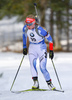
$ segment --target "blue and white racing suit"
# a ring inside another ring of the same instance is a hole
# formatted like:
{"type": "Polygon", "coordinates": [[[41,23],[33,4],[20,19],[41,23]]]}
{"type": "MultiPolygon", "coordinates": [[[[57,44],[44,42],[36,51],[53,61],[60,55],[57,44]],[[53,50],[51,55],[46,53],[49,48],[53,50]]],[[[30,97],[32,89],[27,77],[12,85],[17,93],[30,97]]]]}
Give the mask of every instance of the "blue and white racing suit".
{"type": "Polygon", "coordinates": [[[27,32],[25,32],[26,28],[26,24],[23,28],[23,48],[27,48],[26,45],[27,36],[28,36],[30,44],[29,45],[29,51],[28,49],[30,63],[31,69],[32,77],[38,77],[38,74],[36,66],[36,61],[39,56],[39,63],[40,69],[43,74],[46,81],[50,80],[50,76],[49,73],[46,68],[47,58],[47,48],[44,40],[45,38],[50,42],[52,42],[52,39],[49,33],[47,33],[47,31],[40,26],[37,27],[38,31],[38,34],[35,29],[36,28],[29,30],[28,28],[27,32]]]}

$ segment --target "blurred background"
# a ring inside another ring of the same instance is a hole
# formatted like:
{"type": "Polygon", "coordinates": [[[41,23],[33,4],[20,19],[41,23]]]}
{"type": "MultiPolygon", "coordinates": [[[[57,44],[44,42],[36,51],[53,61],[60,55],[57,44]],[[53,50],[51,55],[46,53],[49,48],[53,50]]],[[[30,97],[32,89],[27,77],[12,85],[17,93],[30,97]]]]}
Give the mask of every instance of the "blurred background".
{"type": "MultiPolygon", "coordinates": [[[[72,87],[71,89],[72,81],[72,40],[72,0],[0,0],[0,100],[13,100],[19,99],[16,97],[18,96],[12,95],[12,99],[11,99],[11,93],[10,95],[8,91],[9,91],[13,81],[16,72],[19,66],[23,55],[22,50],[23,52],[23,44],[22,39],[23,29],[25,18],[30,14],[34,14],[36,17],[35,6],[34,8],[34,3],[37,3],[37,8],[40,24],[41,26],[45,27],[47,31],[51,34],[53,40],[54,46],[54,60],[57,70],[59,76],[62,84],[63,89],[66,90],[65,99],[63,96],[63,100],[66,100],[69,98],[72,98],[72,87]],[[13,99],[14,97],[16,98],[14,99],[13,99]],[[2,93],[2,97],[1,95],[2,93]],[[2,92],[3,91],[5,92],[2,92]]],[[[28,58],[28,56],[25,56],[24,62],[22,66],[22,69],[16,81],[16,85],[14,87],[16,90],[20,89],[20,90],[24,88],[25,89],[29,87],[30,88],[32,83],[30,79],[31,79],[30,70],[29,68],[30,66],[28,58]],[[24,80],[26,81],[23,81],[24,80]]],[[[51,60],[48,57],[47,65],[50,72],[52,76],[54,84],[57,84],[56,82],[57,82],[55,75],[55,74],[53,71],[51,60]]],[[[44,83],[42,84],[43,80],[41,75],[40,81],[42,87],[44,87],[44,83]]],[[[47,44],[47,51],[48,49],[48,43],[45,39],[45,41],[47,44]]],[[[36,97],[38,99],[40,96],[38,93],[36,97]]],[[[31,98],[30,100],[32,100],[33,94],[32,92],[31,98]]],[[[43,97],[47,97],[47,93],[46,96],[44,93],[43,97]]],[[[61,97],[61,100],[62,100],[62,97],[60,93],[59,97],[61,97]]],[[[23,94],[21,98],[23,98],[24,100],[24,98],[23,94]]],[[[29,96],[26,95],[28,98],[29,99],[29,96]]],[[[53,97],[51,96],[49,95],[49,97],[53,97]]],[[[55,86],[59,87],[57,85],[55,86]]],[[[37,67],[39,66],[38,64],[37,67]]],[[[35,99],[35,94],[34,97],[35,99]]],[[[55,99],[57,96],[56,94],[56,96],[55,99]]],[[[56,99],[58,100],[58,98],[56,99]]],[[[52,98],[51,100],[53,100],[52,98]]]]}
{"type": "Polygon", "coordinates": [[[51,35],[53,39],[54,45],[54,51],[61,51],[72,52],[72,0],[0,0],[0,51],[7,52],[5,51],[22,52],[23,47],[22,40],[22,34],[23,34],[22,30],[24,25],[24,21],[27,15],[28,16],[30,14],[34,14],[36,16],[35,8],[34,7],[34,3],[37,3],[37,8],[40,21],[40,25],[46,28],[46,29],[51,35]]]}

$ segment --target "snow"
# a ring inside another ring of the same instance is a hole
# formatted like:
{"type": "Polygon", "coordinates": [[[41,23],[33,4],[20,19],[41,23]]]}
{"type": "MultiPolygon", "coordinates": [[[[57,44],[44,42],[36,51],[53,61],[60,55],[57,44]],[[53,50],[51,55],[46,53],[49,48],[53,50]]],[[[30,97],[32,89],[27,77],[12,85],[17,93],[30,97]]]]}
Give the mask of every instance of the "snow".
{"type": "MultiPolygon", "coordinates": [[[[3,75],[4,76],[0,77],[0,100],[72,100],[72,53],[68,53],[64,52],[55,53],[54,59],[53,59],[55,66],[56,70],[58,74],[59,79],[61,83],[62,88],[65,92],[64,93],[51,91],[38,91],[40,92],[36,91],[28,92],[17,94],[11,93],[10,90],[11,86],[17,71],[20,64],[21,60],[23,56],[22,53],[3,52],[0,52],[0,73],[3,73],[3,75]]],[[[19,72],[15,81],[14,85],[12,89],[13,91],[20,90],[28,89],[32,87],[33,83],[32,79],[31,78],[30,65],[28,57],[28,54],[24,59],[19,72]]],[[[52,79],[53,84],[54,84],[57,89],[60,89],[60,87],[58,83],[56,75],[51,61],[48,57],[47,64],[47,68],[49,72],[52,79]]],[[[37,59],[37,65],[39,80],[40,88],[48,88],[48,87],[41,72],[40,71],[39,66],[39,62],[37,59]]]]}

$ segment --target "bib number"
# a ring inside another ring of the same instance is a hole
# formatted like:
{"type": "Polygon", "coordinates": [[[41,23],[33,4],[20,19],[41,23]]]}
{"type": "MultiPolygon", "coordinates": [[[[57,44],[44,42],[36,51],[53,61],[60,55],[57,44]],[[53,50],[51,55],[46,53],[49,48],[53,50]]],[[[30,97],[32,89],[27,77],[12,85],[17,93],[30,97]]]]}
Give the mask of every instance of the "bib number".
{"type": "Polygon", "coordinates": [[[34,38],[30,38],[32,39],[30,40],[35,42],[37,40],[34,38]]]}

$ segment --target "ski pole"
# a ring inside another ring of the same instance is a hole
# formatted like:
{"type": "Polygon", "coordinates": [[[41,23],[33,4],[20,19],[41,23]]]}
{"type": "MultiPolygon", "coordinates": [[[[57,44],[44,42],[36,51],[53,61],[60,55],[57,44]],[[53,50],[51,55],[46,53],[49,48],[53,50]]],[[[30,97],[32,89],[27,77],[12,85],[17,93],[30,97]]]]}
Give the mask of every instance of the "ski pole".
{"type": "Polygon", "coordinates": [[[18,69],[14,79],[12,84],[10,90],[11,91],[15,81],[18,73],[19,71],[24,58],[24,54],[23,56],[18,69]]]}
{"type": "Polygon", "coordinates": [[[53,65],[56,75],[60,88],[62,89],[58,76],[54,63],[52,59],[51,60],[53,65]]]}

